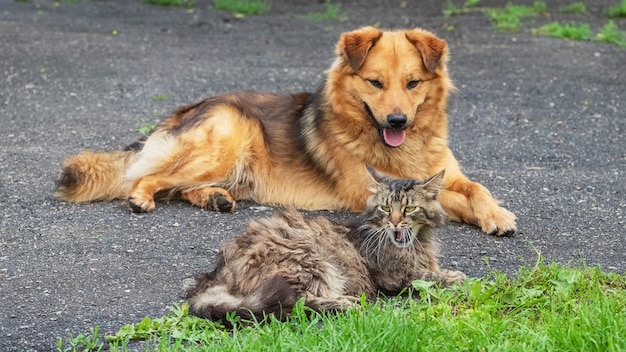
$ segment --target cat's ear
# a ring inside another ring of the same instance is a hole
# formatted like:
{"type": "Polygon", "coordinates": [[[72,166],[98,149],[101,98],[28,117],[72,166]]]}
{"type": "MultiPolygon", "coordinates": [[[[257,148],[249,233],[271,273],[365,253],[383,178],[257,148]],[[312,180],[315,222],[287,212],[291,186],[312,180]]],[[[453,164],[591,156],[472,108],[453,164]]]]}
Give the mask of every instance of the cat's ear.
{"type": "Polygon", "coordinates": [[[368,171],[375,181],[378,183],[385,181],[385,177],[386,179],[388,176],[382,173],[371,166],[366,164],[366,167],[368,171]]]}
{"type": "Polygon", "coordinates": [[[373,193],[378,193],[384,189],[385,187],[381,184],[385,182],[390,178],[388,176],[375,169],[369,165],[365,164],[368,171],[372,177],[374,181],[370,187],[370,191],[373,193]]]}
{"type": "Polygon", "coordinates": [[[441,189],[443,185],[443,181],[445,173],[445,168],[438,173],[431,177],[422,184],[422,188],[427,192],[427,194],[431,195],[433,199],[437,198],[441,189]]]}

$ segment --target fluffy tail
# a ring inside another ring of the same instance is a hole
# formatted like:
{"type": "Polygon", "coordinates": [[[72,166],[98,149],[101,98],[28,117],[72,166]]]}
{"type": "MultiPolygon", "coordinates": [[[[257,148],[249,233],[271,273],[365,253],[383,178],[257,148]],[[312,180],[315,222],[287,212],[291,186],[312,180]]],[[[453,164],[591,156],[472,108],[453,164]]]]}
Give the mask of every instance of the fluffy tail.
{"type": "Polygon", "coordinates": [[[126,194],[124,176],[133,156],[138,151],[134,150],[127,150],[102,153],[96,153],[87,151],[71,157],[64,162],[63,168],[60,176],[57,181],[57,189],[55,196],[63,200],[71,202],[84,202],[102,200],[111,200],[117,198],[123,198],[126,194]]]}
{"type": "Polygon", "coordinates": [[[234,312],[243,320],[254,320],[259,321],[263,320],[264,315],[271,314],[281,320],[291,313],[293,307],[301,295],[296,287],[289,283],[283,276],[275,276],[265,281],[253,292],[247,296],[241,297],[232,294],[225,285],[221,284],[207,287],[207,281],[211,281],[212,274],[205,274],[198,278],[198,285],[188,293],[189,313],[210,320],[221,320],[223,324],[230,325],[226,318],[228,313],[234,312]]]}

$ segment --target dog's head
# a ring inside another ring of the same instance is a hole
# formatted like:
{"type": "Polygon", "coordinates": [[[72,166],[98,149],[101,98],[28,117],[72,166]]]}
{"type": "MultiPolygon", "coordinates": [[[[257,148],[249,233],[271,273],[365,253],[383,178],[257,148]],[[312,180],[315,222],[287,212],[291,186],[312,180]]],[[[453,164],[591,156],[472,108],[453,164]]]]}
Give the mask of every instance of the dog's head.
{"type": "Polygon", "coordinates": [[[383,142],[389,147],[398,147],[405,141],[406,131],[420,118],[418,112],[425,107],[426,103],[435,104],[435,109],[444,109],[447,98],[447,88],[451,86],[446,71],[446,65],[448,50],[446,42],[429,32],[419,29],[396,31],[382,31],[373,27],[366,27],[342,35],[337,45],[337,60],[333,68],[342,75],[342,90],[348,94],[348,99],[367,115],[378,131],[383,142]],[[444,99],[443,105],[438,101],[444,99]]]}

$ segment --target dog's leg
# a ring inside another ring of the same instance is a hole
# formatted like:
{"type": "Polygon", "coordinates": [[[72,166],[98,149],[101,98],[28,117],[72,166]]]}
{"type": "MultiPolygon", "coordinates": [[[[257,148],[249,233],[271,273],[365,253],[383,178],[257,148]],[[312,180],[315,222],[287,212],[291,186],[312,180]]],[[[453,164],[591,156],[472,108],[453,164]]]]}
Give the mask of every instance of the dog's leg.
{"type": "Polygon", "coordinates": [[[208,210],[212,210],[222,212],[233,212],[235,209],[235,201],[228,191],[217,187],[206,187],[182,192],[181,193],[182,198],[197,206],[208,210]]]}
{"type": "Polygon", "coordinates": [[[486,233],[499,236],[512,236],[516,230],[515,215],[509,211],[499,206],[499,202],[493,198],[490,192],[483,186],[477,182],[473,182],[461,175],[456,175],[449,180],[444,181],[445,187],[440,193],[439,198],[442,205],[452,220],[465,222],[477,225],[486,233]]]}

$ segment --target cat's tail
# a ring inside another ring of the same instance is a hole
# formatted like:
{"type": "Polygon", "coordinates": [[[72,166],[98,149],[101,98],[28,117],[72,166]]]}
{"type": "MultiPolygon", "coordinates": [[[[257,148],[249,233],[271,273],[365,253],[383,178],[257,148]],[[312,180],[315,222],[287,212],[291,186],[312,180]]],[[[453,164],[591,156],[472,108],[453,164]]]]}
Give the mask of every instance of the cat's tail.
{"type": "Polygon", "coordinates": [[[126,196],[125,174],[137,150],[119,150],[119,151],[95,153],[90,151],[86,151],[65,160],[61,174],[57,180],[57,189],[54,195],[59,199],[75,203],[121,198],[126,196]]]}
{"type": "Polygon", "coordinates": [[[197,279],[197,286],[188,293],[189,314],[216,321],[221,320],[223,324],[230,325],[226,315],[234,313],[244,321],[262,321],[265,315],[271,314],[280,320],[284,320],[291,312],[296,302],[302,295],[296,286],[289,283],[285,277],[277,275],[265,281],[249,295],[242,297],[233,295],[224,284],[208,286],[202,282],[212,281],[212,274],[204,274],[197,279]]]}

